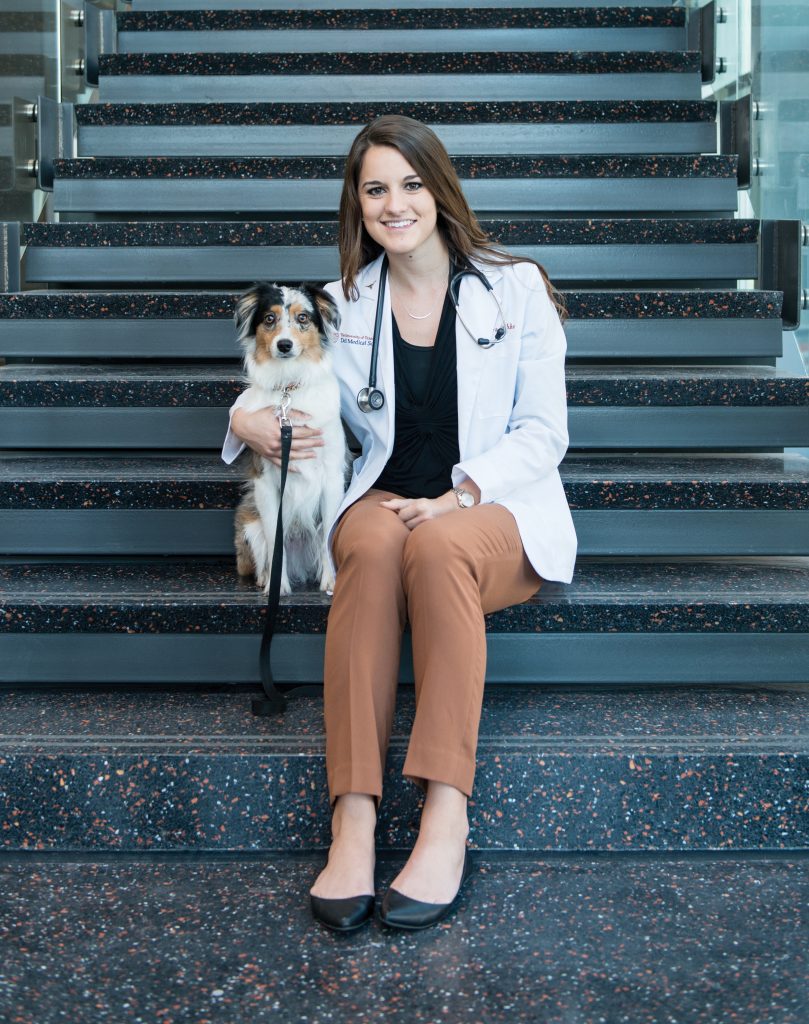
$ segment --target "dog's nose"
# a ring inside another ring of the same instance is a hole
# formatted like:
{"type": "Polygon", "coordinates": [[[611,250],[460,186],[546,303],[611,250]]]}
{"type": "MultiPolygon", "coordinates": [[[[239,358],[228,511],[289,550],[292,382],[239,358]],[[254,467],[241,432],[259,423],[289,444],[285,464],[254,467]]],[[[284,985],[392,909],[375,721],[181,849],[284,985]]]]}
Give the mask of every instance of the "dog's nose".
{"type": "Polygon", "coordinates": [[[291,351],[293,347],[293,343],[291,339],[282,338],[277,341],[277,347],[279,352],[283,354],[287,354],[291,351]]]}

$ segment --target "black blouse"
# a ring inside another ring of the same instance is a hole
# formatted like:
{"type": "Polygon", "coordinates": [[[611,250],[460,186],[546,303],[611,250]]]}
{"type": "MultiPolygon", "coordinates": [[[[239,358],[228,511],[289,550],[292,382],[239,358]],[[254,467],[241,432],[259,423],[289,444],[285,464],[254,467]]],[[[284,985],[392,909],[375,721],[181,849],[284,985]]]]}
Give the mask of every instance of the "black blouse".
{"type": "Polygon", "coordinates": [[[395,392],[395,429],[393,450],[374,486],[408,498],[435,498],[452,488],[451,469],[460,459],[458,436],[456,352],[455,342],[455,309],[446,295],[434,347],[415,346],[402,338],[396,320],[392,315],[395,392]]]}

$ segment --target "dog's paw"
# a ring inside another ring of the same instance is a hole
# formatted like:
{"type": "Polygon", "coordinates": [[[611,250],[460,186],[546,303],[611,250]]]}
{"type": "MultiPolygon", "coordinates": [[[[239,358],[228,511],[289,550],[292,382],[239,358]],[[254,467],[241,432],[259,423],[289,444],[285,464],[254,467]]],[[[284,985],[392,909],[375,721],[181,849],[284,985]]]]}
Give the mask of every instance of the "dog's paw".
{"type": "Polygon", "coordinates": [[[324,571],[321,577],[320,584],[320,589],[322,592],[333,593],[335,582],[335,576],[329,571],[324,571]]]}

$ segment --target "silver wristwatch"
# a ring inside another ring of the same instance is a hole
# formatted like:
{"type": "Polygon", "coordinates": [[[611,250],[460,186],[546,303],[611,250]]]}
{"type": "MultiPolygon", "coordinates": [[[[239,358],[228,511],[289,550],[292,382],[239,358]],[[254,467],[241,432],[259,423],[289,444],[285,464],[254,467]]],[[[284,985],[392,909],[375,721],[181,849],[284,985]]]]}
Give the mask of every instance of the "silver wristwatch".
{"type": "Polygon", "coordinates": [[[460,487],[453,487],[452,489],[456,496],[459,508],[469,508],[475,506],[475,500],[473,495],[468,491],[460,487]]]}

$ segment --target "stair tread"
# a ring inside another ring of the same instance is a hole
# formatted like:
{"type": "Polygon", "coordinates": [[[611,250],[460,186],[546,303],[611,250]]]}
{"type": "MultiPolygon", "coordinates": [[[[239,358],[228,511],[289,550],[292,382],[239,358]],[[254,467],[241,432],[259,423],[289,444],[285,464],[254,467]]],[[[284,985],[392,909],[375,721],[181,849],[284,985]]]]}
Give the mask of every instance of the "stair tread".
{"type": "MultiPolygon", "coordinates": [[[[581,456],[569,454],[560,468],[571,509],[769,509],[806,511],[809,494],[809,459],[797,455],[701,456],[581,456]]],[[[0,455],[0,505],[6,509],[185,509],[190,510],[233,509],[239,498],[245,469],[239,464],[227,465],[215,454],[124,456],[57,456],[32,453],[0,455]]]]}
{"type": "MultiPolygon", "coordinates": [[[[460,179],[518,179],[527,181],[533,178],[648,178],[675,179],[736,178],[738,158],[734,156],[704,155],[673,155],[609,156],[600,155],[502,156],[454,156],[453,163],[460,179]]],[[[54,160],[54,175],[60,179],[128,179],[219,179],[302,180],[342,180],[345,160],[329,158],[246,157],[242,158],[196,157],[86,157],[54,160]]]]}
{"type": "Polygon", "coordinates": [[[249,75],[291,76],[298,75],[357,75],[378,76],[405,75],[472,75],[575,74],[696,73],[700,72],[701,56],[697,51],[617,51],[510,52],[450,52],[272,53],[163,53],[101,54],[98,59],[100,76],[218,75],[222,76],[249,75]]]}
{"type": "MultiPolygon", "coordinates": [[[[314,852],[223,860],[207,859],[131,862],[104,853],[92,862],[8,861],[0,868],[9,924],[5,956],[10,1000],[25,1000],[26,1018],[53,1024],[77,976],[94,979],[72,998],[78,1014],[110,1016],[123,1024],[157,1016],[167,1004],[192,1020],[226,1020],[231,1005],[248,1005],[254,1021],[319,1020],[326,1005],[333,1024],[380,1020],[380,1003],[389,1024],[425,1024],[436,1019],[437,1000],[449,1007],[454,1024],[480,1021],[483,1005],[488,1024],[571,1021],[570,1007],[586,1006],[589,1020],[664,1021],[673,1004],[688,1024],[706,1020],[706,1004],[713,1019],[800,1022],[807,993],[799,911],[809,898],[809,864],[801,853],[690,857],[678,851],[654,858],[476,852],[457,910],[438,927],[403,935],[372,921],[356,936],[343,941],[312,920],[308,892],[325,863],[326,833],[314,852]],[[185,964],[198,966],[191,985],[185,964]]],[[[416,835],[403,835],[396,855],[379,858],[375,879],[379,899],[398,874],[416,835]]]]}
{"type": "MultiPolygon", "coordinates": [[[[232,320],[237,292],[189,292],[185,291],[113,292],[97,291],[89,292],[52,290],[0,293],[0,333],[6,320],[74,318],[156,320],[199,318],[209,320],[232,320]]],[[[612,319],[677,320],[780,319],[782,292],[755,290],[694,290],[671,291],[562,291],[567,307],[569,319],[612,319]]]]}
{"type": "MultiPolygon", "coordinates": [[[[517,745],[548,751],[567,750],[632,754],[732,749],[737,752],[776,748],[809,753],[809,691],[805,688],[720,689],[706,686],[621,690],[538,690],[530,686],[498,685],[484,695],[479,737],[480,746],[514,749],[517,745]]],[[[3,753],[56,751],[97,752],[136,746],[140,754],[211,750],[295,752],[324,749],[321,694],[300,694],[288,703],[284,717],[257,718],[247,713],[240,697],[203,688],[194,692],[103,692],[3,690],[3,753]]],[[[398,748],[407,736],[416,710],[413,690],[399,688],[392,728],[392,744],[398,748]]]]}
{"type": "MultiPolygon", "coordinates": [[[[229,407],[243,389],[243,379],[236,359],[230,365],[48,365],[14,364],[0,366],[0,407],[84,407],[104,405],[215,408],[229,407]]],[[[768,366],[605,366],[567,365],[566,372],[568,403],[572,406],[712,406],[761,407],[800,406],[809,404],[809,378],[787,374],[768,366]]]]}
{"type": "Polygon", "coordinates": [[[242,103],[97,103],[76,106],[76,115],[79,126],[134,126],[163,124],[178,127],[186,125],[229,126],[304,124],[315,126],[347,124],[362,126],[380,114],[399,113],[433,124],[599,123],[668,122],[712,122],[716,116],[716,102],[707,100],[560,100],[556,101],[432,102],[410,102],[278,103],[264,102],[242,103]]]}
{"type": "MultiPolygon", "coordinates": [[[[75,222],[22,224],[21,235],[23,244],[34,246],[85,247],[235,246],[335,246],[337,242],[337,224],[335,220],[285,220],[281,221],[207,221],[84,223],[75,222]]],[[[592,218],[563,218],[543,221],[530,219],[480,219],[481,227],[502,245],[539,244],[547,245],[668,244],[726,244],[755,245],[759,239],[760,221],[751,219],[592,218]]]]}
{"type": "MultiPolygon", "coordinates": [[[[530,601],[485,616],[488,632],[518,635],[635,632],[664,634],[705,633],[803,634],[807,629],[806,608],[809,601],[809,569],[805,559],[666,561],[581,561],[571,585],[547,581],[530,601]]],[[[260,631],[266,612],[266,598],[252,582],[237,577],[234,560],[195,560],[14,562],[0,563],[0,603],[4,633],[126,633],[240,634],[260,631]]],[[[302,590],[282,599],[276,624],[278,634],[324,634],[330,598],[319,591],[302,590]]]]}
{"type": "Polygon", "coordinates": [[[501,28],[535,29],[569,27],[681,27],[685,25],[685,9],[672,7],[641,8],[605,5],[600,7],[513,8],[503,7],[469,9],[435,8],[332,10],[202,10],[118,12],[117,29],[122,32],[277,30],[315,29],[391,30],[501,28]]]}

